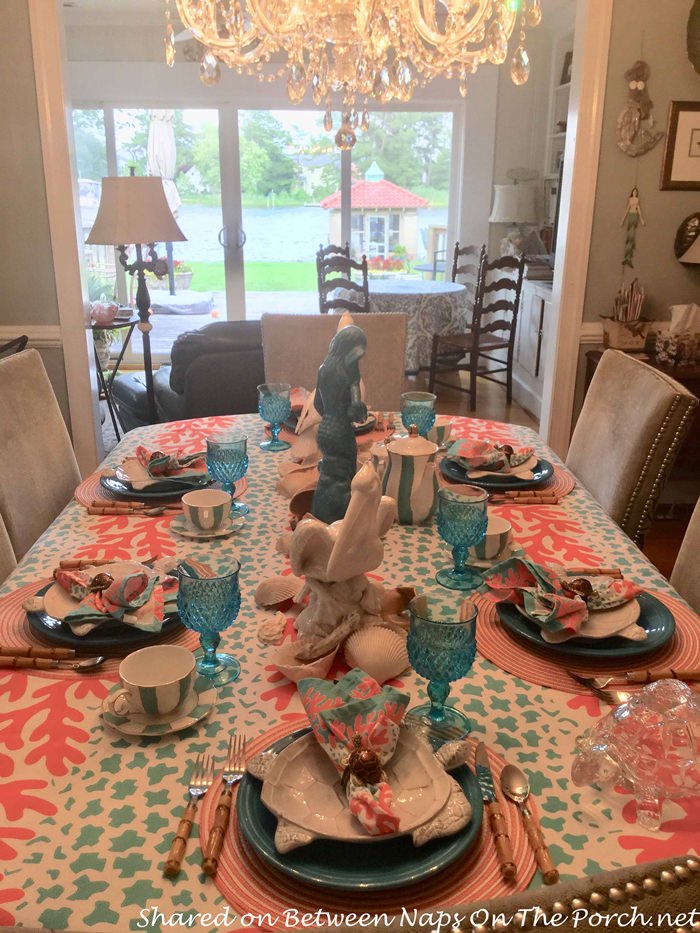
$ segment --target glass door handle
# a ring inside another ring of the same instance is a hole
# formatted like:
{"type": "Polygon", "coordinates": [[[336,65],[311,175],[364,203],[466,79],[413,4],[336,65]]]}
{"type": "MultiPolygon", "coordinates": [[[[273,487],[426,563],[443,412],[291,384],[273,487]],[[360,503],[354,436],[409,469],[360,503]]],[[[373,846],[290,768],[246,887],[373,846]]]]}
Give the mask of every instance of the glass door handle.
{"type": "MultiPolygon", "coordinates": [[[[225,249],[229,249],[231,246],[229,239],[229,226],[223,226],[218,234],[218,240],[221,246],[225,249]]],[[[236,248],[241,249],[244,247],[247,239],[245,232],[241,227],[237,227],[236,248]]]]}

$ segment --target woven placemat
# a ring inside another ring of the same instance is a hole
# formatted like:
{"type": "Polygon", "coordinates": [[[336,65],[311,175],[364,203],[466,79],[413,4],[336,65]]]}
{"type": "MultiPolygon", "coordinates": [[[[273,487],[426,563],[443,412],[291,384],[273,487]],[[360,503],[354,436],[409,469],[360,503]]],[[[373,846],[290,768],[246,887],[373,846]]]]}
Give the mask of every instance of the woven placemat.
{"type": "MultiPolygon", "coordinates": [[[[267,914],[278,919],[277,923],[259,924],[259,929],[274,931],[283,929],[284,911],[293,908],[303,912],[326,911],[337,916],[353,910],[375,914],[397,915],[404,908],[429,909],[467,902],[526,890],[537,868],[519,815],[514,805],[502,798],[497,790],[513,847],[515,863],[518,867],[517,880],[512,884],[503,882],[487,820],[483,821],[479,837],[471,850],[437,875],[410,885],[378,892],[352,891],[336,891],[304,884],[282,873],[258,858],[239,829],[234,808],[214,881],[218,890],[239,913],[252,913],[262,918],[267,914]]],[[[309,721],[303,716],[276,725],[248,744],[249,757],[258,753],[309,721]]],[[[203,846],[214,820],[218,794],[210,793],[204,798],[200,813],[200,837],[203,846]]],[[[505,763],[499,755],[489,749],[489,759],[493,773],[499,773],[505,763]]],[[[361,845],[357,845],[357,857],[361,858],[361,845]]],[[[381,845],[381,841],[367,844],[381,845]]]]}

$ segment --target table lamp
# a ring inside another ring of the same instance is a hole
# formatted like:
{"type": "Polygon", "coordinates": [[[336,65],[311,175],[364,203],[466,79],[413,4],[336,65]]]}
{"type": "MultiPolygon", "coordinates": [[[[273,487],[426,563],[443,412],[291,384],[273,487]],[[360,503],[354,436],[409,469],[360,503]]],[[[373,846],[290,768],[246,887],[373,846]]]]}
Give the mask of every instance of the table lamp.
{"type": "Polygon", "coordinates": [[[495,185],[492,211],[489,219],[489,223],[499,223],[512,225],[505,239],[518,250],[523,238],[522,225],[537,224],[537,216],[535,200],[536,194],[535,187],[522,184],[512,184],[510,185],[495,185]]]}
{"type": "Polygon", "coordinates": [[[111,245],[118,248],[121,265],[128,274],[137,276],[136,306],[140,320],[137,328],[142,332],[144,365],[150,423],[157,422],[150,344],[150,298],[144,272],[149,271],[162,275],[168,270],[158,258],[155,249],[155,242],[186,241],[168,205],[161,177],[135,176],[132,168],[130,176],[103,177],[100,202],[95,220],[86,242],[95,245],[111,245]],[[132,263],[128,261],[127,248],[134,244],[136,257],[132,263]],[[148,246],[148,260],[143,257],[142,243],[148,246]]]}

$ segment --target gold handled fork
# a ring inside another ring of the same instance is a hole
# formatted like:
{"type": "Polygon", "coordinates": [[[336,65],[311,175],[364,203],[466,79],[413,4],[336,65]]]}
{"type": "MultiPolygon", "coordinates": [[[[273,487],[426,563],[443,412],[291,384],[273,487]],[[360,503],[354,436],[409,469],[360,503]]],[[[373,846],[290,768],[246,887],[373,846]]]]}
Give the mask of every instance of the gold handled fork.
{"type": "Polygon", "coordinates": [[[190,835],[195,815],[198,800],[202,797],[212,785],[214,778],[214,763],[211,756],[199,754],[195,760],[190,777],[188,789],[189,798],[187,807],[180,821],[165,864],[163,874],[168,877],[174,877],[180,872],[182,860],[186,851],[187,841],[190,835]]]}
{"type": "Polygon", "coordinates": [[[629,691],[610,689],[604,689],[605,684],[609,683],[613,678],[601,681],[602,686],[595,682],[595,678],[586,677],[577,674],[571,671],[567,671],[570,677],[580,683],[593,693],[596,697],[606,704],[612,706],[617,706],[629,700],[632,695],[629,691]]]}
{"type": "Polygon", "coordinates": [[[203,854],[202,867],[203,872],[208,875],[216,874],[219,856],[221,852],[229,820],[232,801],[233,788],[243,777],[245,773],[246,757],[246,738],[237,734],[229,738],[227,757],[222,774],[223,786],[217,806],[214,824],[203,854]]]}

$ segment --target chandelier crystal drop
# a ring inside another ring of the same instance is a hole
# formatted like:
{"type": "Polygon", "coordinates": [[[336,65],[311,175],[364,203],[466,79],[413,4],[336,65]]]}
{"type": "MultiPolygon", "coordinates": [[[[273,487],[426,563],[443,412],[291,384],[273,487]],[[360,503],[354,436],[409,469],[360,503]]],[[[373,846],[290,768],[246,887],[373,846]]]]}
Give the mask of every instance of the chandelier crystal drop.
{"type": "MultiPolygon", "coordinates": [[[[462,97],[467,94],[467,80],[485,61],[500,65],[508,60],[508,43],[519,17],[521,21],[520,39],[511,64],[511,76],[518,85],[528,78],[529,64],[523,41],[523,25],[536,26],[541,20],[540,0],[326,0],[321,5],[315,0],[174,0],[182,24],[204,48],[207,65],[202,71],[202,80],[209,85],[217,80],[211,57],[240,73],[267,80],[286,79],[289,100],[298,104],[308,93],[319,106],[330,94],[342,94],[342,111],[354,111],[356,97],[371,98],[379,103],[410,100],[414,89],[440,77],[456,79],[462,97]]],[[[166,36],[169,65],[175,56],[166,36]]],[[[170,23],[170,0],[165,22],[170,23]]]]}

